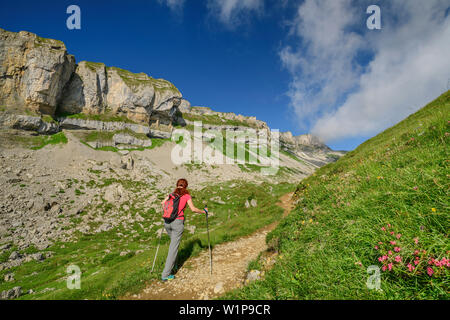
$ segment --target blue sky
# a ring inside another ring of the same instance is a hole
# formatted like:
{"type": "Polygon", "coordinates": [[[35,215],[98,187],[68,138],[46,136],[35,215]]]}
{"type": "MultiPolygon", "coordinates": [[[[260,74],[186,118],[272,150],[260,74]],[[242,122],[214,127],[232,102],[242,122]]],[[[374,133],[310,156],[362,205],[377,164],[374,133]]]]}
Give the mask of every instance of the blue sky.
{"type": "MultiPolygon", "coordinates": [[[[403,49],[391,45],[409,43],[413,52],[420,43],[411,40],[430,39],[430,33],[445,37],[448,30],[448,6],[445,1],[429,0],[433,5],[419,7],[420,1],[397,0],[396,5],[382,1],[356,1],[310,0],[302,1],[226,0],[80,1],[34,1],[17,0],[0,3],[0,27],[12,31],[28,30],[44,37],[62,40],[78,61],[88,60],[147,74],[173,82],[192,105],[208,106],[217,111],[240,113],[266,121],[271,128],[291,132],[295,135],[312,132],[322,137],[332,148],[350,150],[368,138],[402,119],[444,91],[445,87],[432,89],[450,78],[450,65],[434,65],[420,72],[421,80],[410,85],[423,87],[412,96],[403,86],[409,75],[405,72],[424,56],[408,56],[410,51],[405,53],[406,62],[396,64],[393,57],[403,49]],[[369,32],[366,27],[366,8],[372,2],[380,4],[386,25],[380,30],[369,32]],[[66,25],[66,7],[76,3],[81,9],[81,30],[67,30],[66,25]],[[377,74],[394,64],[402,78],[384,79],[377,74]],[[383,80],[387,86],[393,80],[399,91],[397,95],[382,87],[383,80]],[[412,28],[418,35],[402,32],[403,28],[412,28]],[[440,12],[447,7],[447,13],[436,18],[436,11],[440,12]],[[374,96],[387,98],[371,101],[368,97],[374,96]],[[400,8],[400,2],[406,3],[406,8],[400,8]],[[436,70],[435,79],[430,74],[436,70]]],[[[445,44],[437,44],[441,38],[428,40],[429,45],[446,51],[445,44]]]]}

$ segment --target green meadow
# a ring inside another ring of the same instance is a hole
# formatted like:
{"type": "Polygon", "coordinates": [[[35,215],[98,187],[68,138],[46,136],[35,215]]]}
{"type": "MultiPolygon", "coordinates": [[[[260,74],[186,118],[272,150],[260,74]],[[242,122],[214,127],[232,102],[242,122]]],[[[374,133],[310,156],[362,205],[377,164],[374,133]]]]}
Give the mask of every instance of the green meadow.
{"type": "MultiPolygon", "coordinates": [[[[277,262],[261,281],[257,281],[242,289],[236,290],[225,295],[224,299],[449,299],[450,242],[448,238],[450,227],[449,202],[449,158],[448,149],[450,110],[450,90],[403,121],[362,144],[336,162],[321,168],[298,185],[295,193],[296,207],[287,218],[283,219],[277,228],[268,235],[267,240],[271,247],[278,252],[277,262]],[[370,271],[369,266],[378,270],[380,279],[378,290],[373,281],[376,271],[370,271]]],[[[251,265],[259,265],[255,260],[251,265]]]]}

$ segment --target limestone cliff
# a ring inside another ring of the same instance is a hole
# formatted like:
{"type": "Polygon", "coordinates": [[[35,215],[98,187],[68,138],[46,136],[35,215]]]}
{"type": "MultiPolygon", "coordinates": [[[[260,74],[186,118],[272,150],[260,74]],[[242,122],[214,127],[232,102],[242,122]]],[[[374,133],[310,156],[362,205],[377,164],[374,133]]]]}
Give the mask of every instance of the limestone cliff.
{"type": "MultiPolygon", "coordinates": [[[[84,61],[76,64],[73,56],[68,54],[65,45],[61,41],[42,38],[32,33],[23,31],[16,33],[0,29],[0,105],[8,111],[16,109],[26,113],[19,116],[3,115],[0,119],[0,126],[36,130],[40,133],[49,134],[64,128],[87,128],[93,130],[106,130],[123,126],[125,120],[147,126],[146,133],[152,136],[170,137],[172,124],[192,127],[195,121],[202,121],[204,129],[229,130],[240,131],[252,128],[263,134],[268,134],[270,130],[266,122],[231,112],[226,113],[214,111],[206,107],[192,107],[173,84],[166,80],[153,78],[143,73],[135,73],[115,67],[108,67],[104,64],[84,61]],[[50,124],[42,119],[43,114],[52,115],[59,122],[50,124]],[[83,117],[67,118],[67,115],[83,114],[83,117]],[[31,113],[40,114],[41,118],[33,118],[31,113]],[[101,115],[92,118],[88,115],[101,115]],[[113,126],[110,121],[115,121],[113,126]]],[[[315,165],[319,166],[334,160],[342,154],[333,151],[315,137],[308,135],[294,136],[289,132],[280,133],[280,148],[298,158],[309,160],[315,165]]]]}
{"type": "Polygon", "coordinates": [[[103,64],[83,61],[76,65],[74,56],[68,54],[65,46],[61,41],[41,38],[35,34],[23,31],[16,33],[0,29],[0,105],[5,105],[10,109],[14,108],[31,111],[40,114],[101,114],[106,113],[122,115],[135,122],[150,124],[157,121],[163,124],[172,123],[173,111],[181,102],[182,95],[172,83],[162,79],[155,79],[143,73],[136,74],[116,67],[107,67],[103,64]]]}
{"type": "Polygon", "coordinates": [[[175,86],[166,80],[152,78],[143,73],[136,74],[116,67],[106,67],[105,64],[82,61],[78,65],[64,91],[59,110],[63,113],[68,114],[82,113],[87,114],[99,114],[107,112],[123,115],[136,122],[149,124],[158,120],[166,124],[173,122],[169,114],[173,107],[177,107],[181,101],[181,94],[175,86]]]}
{"type": "Polygon", "coordinates": [[[0,104],[10,106],[19,107],[24,106],[28,109],[41,113],[50,114],[54,114],[58,103],[61,97],[63,89],[74,70],[75,66],[75,61],[74,57],[68,54],[65,45],[60,41],[42,38],[32,33],[22,31],[18,33],[10,32],[0,29],[0,104]]]}

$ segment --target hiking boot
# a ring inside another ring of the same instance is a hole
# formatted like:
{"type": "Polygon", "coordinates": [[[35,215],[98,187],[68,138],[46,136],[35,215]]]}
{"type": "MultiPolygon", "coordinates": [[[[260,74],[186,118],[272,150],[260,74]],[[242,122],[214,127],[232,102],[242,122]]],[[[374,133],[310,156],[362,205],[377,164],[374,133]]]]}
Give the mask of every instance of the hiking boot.
{"type": "Polygon", "coordinates": [[[163,276],[162,281],[165,281],[163,282],[170,280],[172,280],[176,277],[173,275],[169,275],[168,277],[164,277],[163,276]]]}

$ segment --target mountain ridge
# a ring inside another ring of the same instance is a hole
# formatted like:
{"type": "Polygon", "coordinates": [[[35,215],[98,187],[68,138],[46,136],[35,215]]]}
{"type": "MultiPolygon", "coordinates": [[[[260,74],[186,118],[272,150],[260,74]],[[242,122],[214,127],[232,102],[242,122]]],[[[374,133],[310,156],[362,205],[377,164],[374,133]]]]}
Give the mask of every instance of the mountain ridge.
{"type": "MultiPolygon", "coordinates": [[[[99,115],[109,113],[124,117],[139,124],[150,125],[175,125],[179,122],[179,114],[218,115],[224,119],[235,120],[259,129],[269,129],[266,123],[253,117],[248,117],[229,112],[217,112],[208,107],[191,106],[178,89],[170,82],[164,79],[156,79],[144,73],[135,73],[113,66],[108,66],[100,62],[81,61],[77,63],[74,56],[69,54],[63,41],[43,38],[29,31],[11,32],[0,28],[0,88],[0,105],[23,108],[41,115],[70,115],[74,114],[99,115]]],[[[300,144],[319,147],[324,150],[328,148],[316,138],[312,139],[305,135],[294,137],[289,131],[281,134],[285,142],[292,145],[300,144]]]]}

